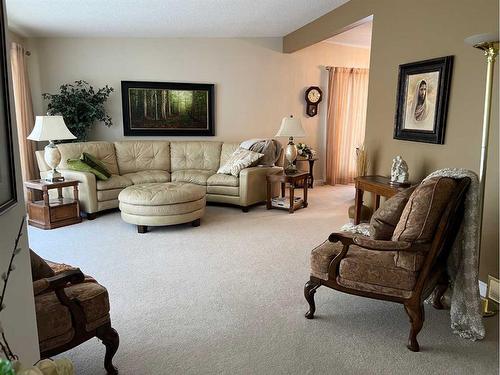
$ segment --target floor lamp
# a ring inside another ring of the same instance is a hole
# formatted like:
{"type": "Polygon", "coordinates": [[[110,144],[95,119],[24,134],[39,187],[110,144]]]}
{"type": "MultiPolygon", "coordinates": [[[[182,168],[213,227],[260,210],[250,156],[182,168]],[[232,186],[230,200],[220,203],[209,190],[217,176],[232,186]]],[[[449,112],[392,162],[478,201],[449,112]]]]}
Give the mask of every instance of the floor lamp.
{"type": "MultiPolygon", "coordinates": [[[[491,110],[494,66],[499,50],[499,36],[497,32],[496,34],[483,34],[471,36],[465,39],[465,42],[483,51],[487,61],[487,70],[483,118],[482,139],[479,178],[480,189],[479,193],[480,199],[479,209],[478,244],[478,250],[481,251],[481,240],[483,219],[484,201],[485,185],[487,165],[487,160],[489,133],[491,110]]],[[[483,303],[483,315],[491,315],[492,313],[488,311],[487,303],[483,303]]]]}

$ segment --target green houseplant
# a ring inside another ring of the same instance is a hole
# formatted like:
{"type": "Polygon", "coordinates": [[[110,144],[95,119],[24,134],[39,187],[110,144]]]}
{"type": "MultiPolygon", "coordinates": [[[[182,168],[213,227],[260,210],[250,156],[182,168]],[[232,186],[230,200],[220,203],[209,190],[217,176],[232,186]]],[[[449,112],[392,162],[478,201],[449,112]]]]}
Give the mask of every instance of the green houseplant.
{"type": "Polygon", "coordinates": [[[114,89],[108,86],[96,90],[87,82],[83,80],[79,80],[71,84],[64,84],[60,86],[60,94],[43,93],[43,98],[49,101],[48,106],[48,115],[62,115],[67,126],[72,133],[77,137],[77,141],[86,141],[88,129],[97,121],[103,122],[105,126],[110,127],[112,124],[111,118],[105,111],[104,104],[114,89]]]}

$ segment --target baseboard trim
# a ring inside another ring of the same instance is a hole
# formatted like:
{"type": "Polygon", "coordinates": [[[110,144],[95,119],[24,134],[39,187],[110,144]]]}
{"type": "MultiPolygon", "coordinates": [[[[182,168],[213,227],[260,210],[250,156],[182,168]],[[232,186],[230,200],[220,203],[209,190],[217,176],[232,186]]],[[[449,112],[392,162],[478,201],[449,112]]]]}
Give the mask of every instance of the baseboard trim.
{"type": "Polygon", "coordinates": [[[320,186],[325,185],[325,181],[320,179],[321,180],[314,180],[314,182],[313,186],[320,186]]]}
{"type": "Polygon", "coordinates": [[[486,283],[479,280],[479,288],[481,297],[486,297],[487,291],[487,285],[486,283]]]}

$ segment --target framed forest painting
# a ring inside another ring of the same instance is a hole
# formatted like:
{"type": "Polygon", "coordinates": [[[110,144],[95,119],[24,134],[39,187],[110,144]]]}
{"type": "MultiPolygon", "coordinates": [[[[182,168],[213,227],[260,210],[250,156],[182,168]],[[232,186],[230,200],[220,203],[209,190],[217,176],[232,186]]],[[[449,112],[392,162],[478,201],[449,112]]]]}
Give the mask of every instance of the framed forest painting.
{"type": "Polygon", "coordinates": [[[396,117],[395,121],[394,138],[398,139],[439,144],[444,144],[445,127],[453,61],[453,55],[439,58],[400,65],[399,72],[396,117]]]}
{"type": "Polygon", "coordinates": [[[213,136],[214,132],[214,84],[160,82],[121,81],[124,136],[213,136]]]}

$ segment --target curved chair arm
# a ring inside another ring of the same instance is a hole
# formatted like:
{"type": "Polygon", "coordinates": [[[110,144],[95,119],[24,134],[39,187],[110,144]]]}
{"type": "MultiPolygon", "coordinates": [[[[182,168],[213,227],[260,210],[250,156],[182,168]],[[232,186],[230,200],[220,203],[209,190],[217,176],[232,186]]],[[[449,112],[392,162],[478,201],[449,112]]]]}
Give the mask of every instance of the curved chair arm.
{"type": "Polygon", "coordinates": [[[350,245],[354,245],[353,236],[348,233],[332,233],[328,238],[330,242],[342,242],[343,247],[340,253],[334,257],[330,263],[328,270],[329,279],[336,280],[338,273],[339,265],[341,261],[346,255],[348,251],[350,245]]]}
{"type": "Polygon", "coordinates": [[[383,251],[411,251],[412,244],[408,242],[404,241],[398,241],[376,240],[366,237],[362,237],[360,236],[353,239],[354,244],[366,249],[372,250],[383,251]]]}
{"type": "Polygon", "coordinates": [[[85,329],[85,315],[83,309],[75,298],[68,297],[64,290],[69,284],[76,284],[84,282],[85,276],[79,268],[77,269],[66,271],[52,277],[46,278],[48,285],[47,289],[43,292],[54,291],[60,303],[69,309],[73,324],[74,329],[83,332],[85,329]]]}

